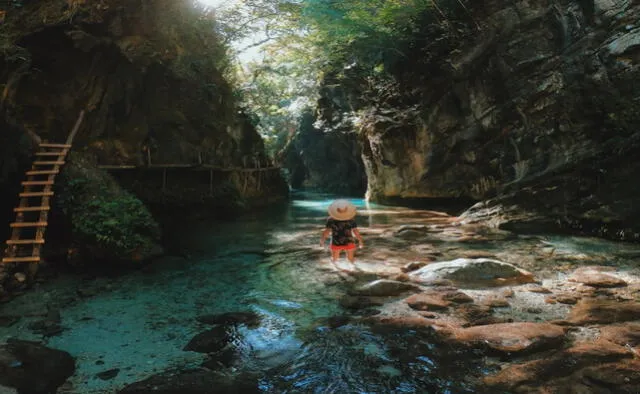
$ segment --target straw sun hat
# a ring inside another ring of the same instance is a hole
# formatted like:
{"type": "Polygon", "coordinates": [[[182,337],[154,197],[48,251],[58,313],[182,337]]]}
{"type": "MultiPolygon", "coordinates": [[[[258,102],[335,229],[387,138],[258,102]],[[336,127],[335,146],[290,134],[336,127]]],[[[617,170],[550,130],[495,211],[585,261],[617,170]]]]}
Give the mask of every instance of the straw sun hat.
{"type": "Polygon", "coordinates": [[[328,208],[328,213],[333,219],[342,221],[346,220],[350,220],[356,216],[356,208],[350,201],[342,199],[333,201],[328,208]]]}

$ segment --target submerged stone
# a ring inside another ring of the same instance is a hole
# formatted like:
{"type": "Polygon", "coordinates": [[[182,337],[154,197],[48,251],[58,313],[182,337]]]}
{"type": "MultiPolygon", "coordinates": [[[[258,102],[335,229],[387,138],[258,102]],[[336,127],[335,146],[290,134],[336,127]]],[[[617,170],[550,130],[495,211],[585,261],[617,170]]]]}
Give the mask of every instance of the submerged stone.
{"type": "Polygon", "coordinates": [[[213,371],[222,369],[230,367],[234,364],[239,357],[238,349],[234,348],[226,348],[220,351],[213,354],[209,354],[209,357],[202,363],[202,367],[206,368],[213,371]]]}
{"type": "Polygon", "coordinates": [[[42,394],[54,393],[75,371],[75,360],[70,354],[64,351],[49,348],[35,342],[19,340],[10,340],[4,345],[0,346],[0,385],[16,388],[19,393],[42,394]]]}
{"type": "Polygon", "coordinates": [[[120,370],[119,368],[115,368],[113,369],[107,370],[96,374],[96,378],[97,377],[103,380],[109,380],[114,378],[119,374],[120,370]]]}
{"type": "Polygon", "coordinates": [[[184,348],[185,351],[192,351],[202,353],[212,353],[217,352],[225,348],[233,339],[229,329],[224,326],[219,326],[196,335],[184,348]]]}

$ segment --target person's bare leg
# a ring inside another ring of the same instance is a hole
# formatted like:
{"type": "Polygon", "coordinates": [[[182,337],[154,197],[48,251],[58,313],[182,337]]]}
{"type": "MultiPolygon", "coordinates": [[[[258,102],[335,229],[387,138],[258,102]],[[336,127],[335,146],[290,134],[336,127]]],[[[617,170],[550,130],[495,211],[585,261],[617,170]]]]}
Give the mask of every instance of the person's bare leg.
{"type": "Polygon", "coordinates": [[[331,250],[331,258],[332,262],[336,262],[340,255],[340,250],[331,250]]]}
{"type": "Polygon", "coordinates": [[[350,249],[352,250],[347,250],[347,257],[349,261],[349,262],[354,263],[355,261],[355,249],[350,249]]]}

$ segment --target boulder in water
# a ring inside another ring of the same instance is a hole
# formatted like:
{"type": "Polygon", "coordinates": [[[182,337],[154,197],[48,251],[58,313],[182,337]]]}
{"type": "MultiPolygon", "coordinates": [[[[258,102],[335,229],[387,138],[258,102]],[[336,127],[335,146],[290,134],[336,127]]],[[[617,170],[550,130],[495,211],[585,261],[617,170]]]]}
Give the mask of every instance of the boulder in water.
{"type": "Polygon", "coordinates": [[[49,348],[35,342],[19,340],[10,340],[4,345],[0,346],[0,386],[6,386],[14,388],[20,393],[41,394],[54,393],[75,371],[75,360],[70,354],[64,351],[49,348]]]}
{"type": "Polygon", "coordinates": [[[233,340],[233,335],[229,332],[232,330],[228,327],[222,326],[217,326],[212,329],[196,335],[184,348],[185,351],[192,351],[202,353],[212,353],[217,352],[223,349],[233,340]]]}
{"type": "Polygon", "coordinates": [[[460,258],[450,261],[432,263],[409,274],[412,281],[425,284],[432,284],[444,279],[453,281],[460,284],[464,284],[503,285],[515,283],[527,283],[534,282],[534,278],[532,274],[513,265],[497,260],[483,258],[475,259],[460,258]]]}

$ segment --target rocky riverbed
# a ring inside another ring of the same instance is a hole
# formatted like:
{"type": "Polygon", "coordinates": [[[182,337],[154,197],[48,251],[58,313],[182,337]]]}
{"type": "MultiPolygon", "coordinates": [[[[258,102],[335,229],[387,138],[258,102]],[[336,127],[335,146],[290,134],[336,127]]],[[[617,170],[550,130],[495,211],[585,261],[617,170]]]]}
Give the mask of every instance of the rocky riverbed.
{"type": "Polygon", "coordinates": [[[640,246],[588,238],[520,235],[470,224],[444,212],[367,205],[359,201],[359,223],[367,247],[358,251],[355,266],[343,259],[332,264],[327,251],[317,247],[327,201],[294,200],[285,210],[213,226],[207,222],[185,225],[191,233],[175,243],[183,255],[164,258],[142,270],[122,277],[85,279],[69,276],[55,278],[0,308],[0,353],[1,383],[7,392],[44,392],[37,388],[59,386],[58,393],[120,393],[173,392],[207,393],[214,384],[223,392],[351,392],[365,390],[384,392],[526,392],[636,393],[640,380],[640,246]],[[74,363],[41,364],[55,351],[56,357],[76,359],[74,363]]]}

